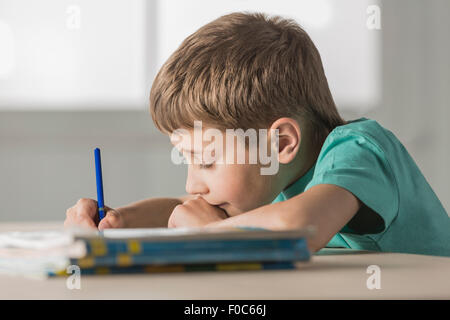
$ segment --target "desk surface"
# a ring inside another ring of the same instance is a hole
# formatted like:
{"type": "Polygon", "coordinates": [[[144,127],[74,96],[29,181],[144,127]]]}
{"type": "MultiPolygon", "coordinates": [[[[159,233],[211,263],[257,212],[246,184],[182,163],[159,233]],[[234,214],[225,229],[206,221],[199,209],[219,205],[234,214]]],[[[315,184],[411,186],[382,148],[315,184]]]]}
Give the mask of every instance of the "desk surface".
{"type": "MultiPolygon", "coordinates": [[[[0,299],[450,299],[450,258],[408,254],[384,253],[375,253],[342,249],[327,249],[320,255],[314,255],[309,263],[298,263],[298,269],[278,271],[274,270],[251,271],[173,273],[91,276],[81,276],[81,289],[68,290],[65,278],[52,278],[44,280],[30,279],[19,276],[0,275],[0,299]],[[377,265],[381,270],[380,289],[368,289],[366,283],[371,274],[366,271],[370,265],[377,265]]],[[[51,229],[61,227],[62,222],[52,223],[0,223],[0,231],[17,231],[51,229]]]]}

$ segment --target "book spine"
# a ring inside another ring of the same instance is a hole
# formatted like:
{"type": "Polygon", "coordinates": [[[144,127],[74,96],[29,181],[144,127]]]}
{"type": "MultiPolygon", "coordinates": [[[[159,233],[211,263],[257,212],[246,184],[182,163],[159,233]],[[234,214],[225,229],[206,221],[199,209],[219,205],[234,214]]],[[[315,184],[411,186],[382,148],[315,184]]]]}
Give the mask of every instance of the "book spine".
{"type": "Polygon", "coordinates": [[[71,264],[79,265],[82,268],[89,268],[97,266],[130,266],[135,265],[158,264],[214,263],[233,262],[264,261],[304,261],[309,260],[310,256],[309,250],[305,247],[294,250],[288,249],[275,249],[271,250],[266,249],[236,252],[230,251],[218,251],[186,252],[171,252],[169,253],[137,255],[123,254],[103,256],[88,256],[76,259],[71,259],[71,264]]]}
{"type": "MultiPolygon", "coordinates": [[[[236,263],[199,264],[187,265],[166,265],[156,266],[148,265],[121,267],[117,266],[84,268],[80,269],[81,275],[96,275],[119,274],[142,273],[149,273],[192,272],[215,271],[243,271],[295,269],[295,265],[293,262],[285,261],[283,262],[258,262],[236,263]]],[[[48,276],[52,277],[61,276],[66,276],[70,275],[64,270],[57,272],[49,272],[48,276]]]]}
{"type": "Polygon", "coordinates": [[[249,250],[260,249],[271,249],[275,248],[292,249],[298,246],[299,241],[301,244],[305,239],[284,239],[244,240],[233,240],[225,241],[221,240],[203,241],[167,242],[149,242],[133,240],[124,241],[97,239],[86,240],[86,249],[88,255],[101,256],[126,253],[131,254],[157,253],[170,251],[191,250],[243,250],[244,248],[249,250]]]}

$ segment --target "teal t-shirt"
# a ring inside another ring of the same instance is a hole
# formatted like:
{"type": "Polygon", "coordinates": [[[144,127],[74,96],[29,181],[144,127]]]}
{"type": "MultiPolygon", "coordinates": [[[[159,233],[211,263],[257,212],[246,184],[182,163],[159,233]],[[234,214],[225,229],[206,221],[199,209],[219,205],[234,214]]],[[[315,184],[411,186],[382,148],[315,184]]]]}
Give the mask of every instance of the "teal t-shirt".
{"type": "Polygon", "coordinates": [[[326,247],[339,247],[366,250],[450,256],[450,219],[438,198],[401,142],[388,130],[379,125],[377,121],[361,118],[335,128],[326,139],[315,164],[306,174],[283,191],[273,202],[283,201],[301,193],[316,185],[323,184],[332,184],[347,189],[364,204],[355,216],[330,241],[326,247]]]}

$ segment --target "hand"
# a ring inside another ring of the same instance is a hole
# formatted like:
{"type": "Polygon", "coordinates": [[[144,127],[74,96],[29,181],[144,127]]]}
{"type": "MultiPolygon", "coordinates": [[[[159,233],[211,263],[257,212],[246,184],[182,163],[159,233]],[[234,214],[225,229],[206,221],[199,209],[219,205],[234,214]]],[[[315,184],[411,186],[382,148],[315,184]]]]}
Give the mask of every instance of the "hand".
{"type": "Polygon", "coordinates": [[[124,220],[121,214],[116,210],[109,207],[105,206],[105,211],[106,215],[99,223],[99,219],[98,212],[97,201],[91,199],[83,198],[79,199],[77,203],[66,211],[66,218],[64,222],[64,227],[80,226],[83,227],[102,230],[108,228],[124,228],[125,226],[124,220]]]}
{"type": "Polygon", "coordinates": [[[168,228],[185,227],[201,227],[213,222],[219,221],[223,220],[227,218],[226,212],[218,207],[211,205],[204,199],[200,196],[197,196],[197,198],[188,200],[181,204],[176,206],[173,210],[168,222],[168,228]]]}

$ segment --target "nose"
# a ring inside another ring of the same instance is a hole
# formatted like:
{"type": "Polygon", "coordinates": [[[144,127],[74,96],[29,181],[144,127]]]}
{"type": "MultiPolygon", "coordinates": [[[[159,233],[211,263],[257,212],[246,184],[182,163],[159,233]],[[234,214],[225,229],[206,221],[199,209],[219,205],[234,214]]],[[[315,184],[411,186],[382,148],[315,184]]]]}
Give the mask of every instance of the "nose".
{"type": "Polygon", "coordinates": [[[188,173],[186,183],[186,192],[189,194],[199,194],[203,195],[208,193],[209,191],[208,187],[204,182],[200,176],[198,172],[195,172],[195,168],[194,170],[190,164],[188,167],[188,173]]]}

